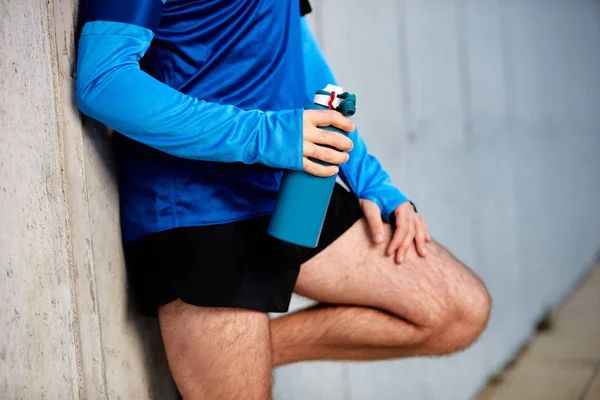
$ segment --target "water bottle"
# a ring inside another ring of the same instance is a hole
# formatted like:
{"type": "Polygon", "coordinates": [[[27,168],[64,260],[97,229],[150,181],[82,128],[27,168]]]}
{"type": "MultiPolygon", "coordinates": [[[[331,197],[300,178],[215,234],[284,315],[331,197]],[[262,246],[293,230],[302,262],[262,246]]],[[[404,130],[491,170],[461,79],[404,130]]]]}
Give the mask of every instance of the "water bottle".
{"type": "MultiPolygon", "coordinates": [[[[272,236],[281,240],[304,247],[317,247],[327,210],[338,174],[330,177],[318,177],[302,171],[289,171],[284,173],[273,213],[271,217],[268,233],[272,236]]],[[[340,86],[328,85],[324,89],[316,92],[312,103],[308,104],[306,108],[316,110],[333,109],[348,117],[355,114],[355,95],[344,92],[340,86]]],[[[322,129],[348,134],[348,133],[331,126],[322,129]]],[[[310,159],[323,165],[331,165],[318,160],[310,159]]]]}

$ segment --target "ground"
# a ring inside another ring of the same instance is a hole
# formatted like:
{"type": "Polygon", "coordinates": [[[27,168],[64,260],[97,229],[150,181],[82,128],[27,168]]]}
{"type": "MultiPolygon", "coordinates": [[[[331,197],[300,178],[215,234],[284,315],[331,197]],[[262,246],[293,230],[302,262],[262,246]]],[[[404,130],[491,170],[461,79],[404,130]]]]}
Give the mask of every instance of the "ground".
{"type": "Polygon", "coordinates": [[[600,400],[600,262],[573,293],[542,325],[539,333],[524,349],[517,359],[500,374],[492,380],[486,389],[478,396],[476,400],[600,400]]]}

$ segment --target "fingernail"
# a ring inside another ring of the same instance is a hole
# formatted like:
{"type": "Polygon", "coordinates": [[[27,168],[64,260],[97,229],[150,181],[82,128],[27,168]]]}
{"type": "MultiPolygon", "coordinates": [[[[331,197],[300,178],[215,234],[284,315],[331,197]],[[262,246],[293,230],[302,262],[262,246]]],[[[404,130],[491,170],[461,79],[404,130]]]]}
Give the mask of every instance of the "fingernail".
{"type": "Polygon", "coordinates": [[[400,259],[400,260],[401,265],[404,261],[404,256],[401,256],[400,259]]]}
{"type": "Polygon", "coordinates": [[[376,243],[380,243],[382,242],[384,238],[383,239],[383,235],[379,234],[377,234],[376,236],[375,234],[374,240],[376,243]]]}

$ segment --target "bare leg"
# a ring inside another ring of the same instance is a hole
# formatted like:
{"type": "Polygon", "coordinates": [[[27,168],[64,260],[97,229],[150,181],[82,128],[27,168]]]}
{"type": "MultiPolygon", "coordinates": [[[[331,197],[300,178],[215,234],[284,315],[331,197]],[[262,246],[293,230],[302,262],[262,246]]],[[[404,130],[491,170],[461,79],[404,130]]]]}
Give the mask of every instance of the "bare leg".
{"type": "Polygon", "coordinates": [[[248,310],[207,308],[193,306],[178,300],[159,308],[159,320],[169,366],[179,391],[185,400],[215,399],[224,400],[265,400],[271,398],[272,361],[267,314],[248,310]]]}
{"type": "MultiPolygon", "coordinates": [[[[327,304],[272,320],[271,331],[275,366],[304,360],[325,359],[368,360],[404,357],[447,354],[463,349],[475,341],[485,328],[489,317],[491,301],[483,283],[454,257],[437,243],[429,243],[427,259],[419,258],[413,246],[402,265],[395,264],[392,257],[384,256],[385,245],[376,246],[371,243],[365,221],[360,221],[326,249],[303,266],[296,287],[296,293],[327,304]]],[[[387,241],[392,233],[389,228],[387,241]]]]}

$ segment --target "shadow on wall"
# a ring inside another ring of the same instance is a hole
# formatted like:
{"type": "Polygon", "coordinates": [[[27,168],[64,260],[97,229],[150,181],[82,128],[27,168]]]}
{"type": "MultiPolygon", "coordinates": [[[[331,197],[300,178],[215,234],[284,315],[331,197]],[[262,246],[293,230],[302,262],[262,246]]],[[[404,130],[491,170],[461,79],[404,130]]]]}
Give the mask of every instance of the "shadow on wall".
{"type": "MultiPolygon", "coordinates": [[[[162,399],[169,398],[180,398],[175,394],[176,390],[168,369],[157,318],[143,316],[139,313],[137,303],[131,292],[127,288],[127,279],[116,280],[115,284],[122,283],[123,287],[117,291],[126,293],[125,299],[126,303],[126,323],[133,327],[143,350],[143,361],[150,398],[162,399]]],[[[111,132],[107,127],[88,117],[82,116],[83,127],[88,140],[88,151],[93,152],[96,159],[100,161],[97,165],[102,167],[103,171],[94,171],[104,177],[110,177],[112,184],[118,187],[119,149],[118,135],[111,132]]],[[[125,265],[123,257],[122,249],[117,249],[116,254],[110,257],[119,268],[123,268],[122,275],[126,275],[125,265]]],[[[102,263],[95,263],[96,275],[105,274],[107,266],[102,263]]],[[[112,314],[106,305],[98,305],[99,310],[112,314]]],[[[126,358],[127,349],[122,349],[123,362],[127,362],[126,358]]],[[[93,208],[94,200],[90,198],[90,206],[93,208]]],[[[118,204],[114,204],[116,214],[118,212],[118,204]]],[[[104,319],[101,314],[101,322],[104,326],[104,319]]],[[[113,302],[112,307],[119,306],[113,302]]],[[[102,288],[98,288],[98,292],[102,292],[102,288]]],[[[119,229],[115,225],[112,229],[119,229]]],[[[98,300],[102,301],[102,295],[98,300]]]]}
{"type": "MultiPolygon", "coordinates": [[[[124,341],[118,341],[118,346],[123,346],[117,354],[123,359],[117,360],[124,365],[134,361],[128,359],[130,355],[139,360],[140,368],[147,375],[141,379],[147,383],[149,399],[172,399],[181,398],[178,394],[168,369],[157,318],[147,317],[140,314],[135,300],[132,294],[127,288],[127,280],[122,248],[114,248],[114,254],[106,255],[110,261],[94,262],[95,276],[109,277],[114,285],[123,285],[119,288],[113,287],[110,293],[127,293],[123,298],[126,302],[124,323],[131,327],[137,337],[132,341],[139,343],[143,355],[131,354],[132,349],[127,349],[124,341]],[[111,264],[120,270],[110,272],[111,264]]],[[[92,221],[102,219],[102,206],[106,205],[114,216],[115,223],[111,222],[104,229],[120,238],[120,227],[118,223],[119,204],[103,190],[89,190],[89,186],[99,184],[90,180],[104,180],[103,186],[118,187],[119,155],[119,135],[97,121],[80,113],[85,134],[83,139],[86,163],[93,164],[95,168],[86,168],[86,174],[94,174],[87,179],[90,214],[98,213],[95,218],[91,216],[92,221]]],[[[103,352],[107,352],[108,335],[117,336],[131,329],[122,329],[114,326],[115,322],[122,323],[119,319],[108,321],[108,317],[118,314],[113,308],[122,308],[117,299],[98,305],[103,333],[103,352]],[[105,332],[109,329],[116,332],[105,332]]],[[[75,28],[75,43],[78,43],[83,25],[81,11],[86,2],[82,0],[78,12],[78,22],[75,28]]],[[[102,295],[106,288],[97,287],[99,304],[108,297],[102,295]]],[[[76,74],[77,46],[75,46],[75,55],[71,69],[72,77],[76,74]]],[[[75,87],[73,87],[72,100],[75,105],[75,87]]],[[[94,250],[94,258],[98,260],[99,256],[94,250]]],[[[112,371],[102,371],[106,375],[112,371]]],[[[134,393],[121,393],[126,396],[134,393]]],[[[110,387],[105,389],[110,393],[110,387]]],[[[115,343],[114,339],[109,342],[115,343]]]]}

